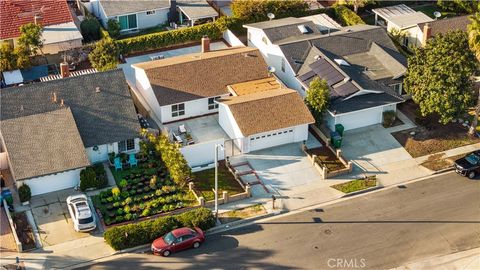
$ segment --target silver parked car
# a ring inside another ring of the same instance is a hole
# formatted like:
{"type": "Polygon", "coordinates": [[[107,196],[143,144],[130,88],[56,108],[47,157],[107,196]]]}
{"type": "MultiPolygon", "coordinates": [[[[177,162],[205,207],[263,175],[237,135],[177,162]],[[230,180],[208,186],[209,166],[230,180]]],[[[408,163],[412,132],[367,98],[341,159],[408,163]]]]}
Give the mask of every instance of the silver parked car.
{"type": "Polygon", "coordinates": [[[87,200],[87,196],[83,194],[78,195],[73,195],[68,197],[66,201],[69,212],[74,225],[74,229],[79,232],[85,232],[93,230],[96,228],[95,218],[90,208],[87,200]]]}

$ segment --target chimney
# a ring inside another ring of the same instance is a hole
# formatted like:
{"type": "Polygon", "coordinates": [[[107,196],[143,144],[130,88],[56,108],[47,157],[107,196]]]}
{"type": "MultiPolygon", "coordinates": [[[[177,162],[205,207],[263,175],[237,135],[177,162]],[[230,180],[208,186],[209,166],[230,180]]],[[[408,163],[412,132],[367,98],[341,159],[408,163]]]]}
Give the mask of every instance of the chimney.
{"type": "Polygon", "coordinates": [[[61,99],[60,102],[60,106],[63,107],[65,106],[64,101],[64,99],[61,99]]]}
{"type": "Polygon", "coordinates": [[[57,96],[56,92],[53,92],[52,97],[52,103],[57,103],[57,96]]]}
{"type": "Polygon", "coordinates": [[[34,18],[34,23],[38,25],[42,26],[42,23],[43,19],[42,15],[35,15],[34,18]]]}
{"type": "Polygon", "coordinates": [[[427,41],[431,36],[432,29],[430,25],[428,24],[430,23],[426,23],[423,28],[423,36],[422,45],[425,46],[427,42],[427,41]]]}
{"type": "Polygon", "coordinates": [[[60,65],[60,70],[62,79],[63,78],[65,78],[70,76],[69,70],[69,66],[67,62],[62,62],[60,65]]]}
{"type": "Polygon", "coordinates": [[[201,40],[202,53],[205,53],[210,51],[210,40],[208,36],[203,36],[201,40]]]}

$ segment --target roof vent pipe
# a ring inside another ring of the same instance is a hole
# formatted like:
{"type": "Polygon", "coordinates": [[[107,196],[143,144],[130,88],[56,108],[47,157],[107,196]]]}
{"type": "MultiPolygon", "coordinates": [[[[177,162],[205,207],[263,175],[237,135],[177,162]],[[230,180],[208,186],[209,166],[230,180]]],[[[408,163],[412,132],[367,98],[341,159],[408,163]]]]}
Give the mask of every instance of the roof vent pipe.
{"type": "Polygon", "coordinates": [[[101,92],[100,87],[96,87],[95,90],[96,93],[100,93],[101,92]]]}

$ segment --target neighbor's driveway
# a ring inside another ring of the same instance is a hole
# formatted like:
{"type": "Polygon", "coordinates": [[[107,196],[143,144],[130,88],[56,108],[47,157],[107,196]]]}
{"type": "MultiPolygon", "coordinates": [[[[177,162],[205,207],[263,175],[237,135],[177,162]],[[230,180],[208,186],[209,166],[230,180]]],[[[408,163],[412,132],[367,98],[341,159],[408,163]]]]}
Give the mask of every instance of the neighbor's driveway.
{"type": "MultiPolygon", "coordinates": [[[[90,236],[90,233],[80,233],[75,231],[66,204],[66,198],[70,195],[81,193],[72,189],[68,189],[32,197],[30,201],[35,221],[39,231],[43,246],[51,246],[85,237],[90,236]]],[[[100,230],[96,229],[92,234],[98,234],[100,230]]]]}
{"type": "Polygon", "coordinates": [[[350,131],[346,131],[344,135],[341,148],[344,156],[355,164],[354,172],[359,173],[376,174],[381,181],[383,185],[387,185],[424,176],[429,175],[430,171],[418,164],[411,156],[389,132],[389,131],[379,124],[350,131]]]}

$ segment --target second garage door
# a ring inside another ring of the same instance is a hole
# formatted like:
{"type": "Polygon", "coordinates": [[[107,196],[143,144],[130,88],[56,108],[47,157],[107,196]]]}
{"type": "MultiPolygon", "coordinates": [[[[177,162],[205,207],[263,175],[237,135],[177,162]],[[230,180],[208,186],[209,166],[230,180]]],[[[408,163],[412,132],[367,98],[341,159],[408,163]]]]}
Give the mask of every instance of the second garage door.
{"type": "Polygon", "coordinates": [[[254,151],[279,145],[286,144],[294,142],[294,129],[287,129],[285,130],[275,131],[275,132],[253,135],[249,137],[249,152],[254,151]]]}

